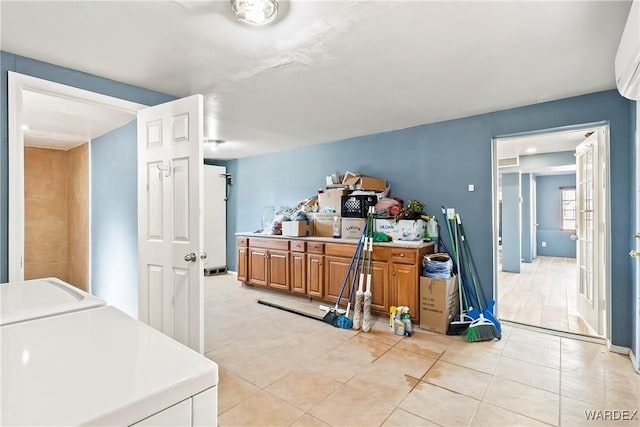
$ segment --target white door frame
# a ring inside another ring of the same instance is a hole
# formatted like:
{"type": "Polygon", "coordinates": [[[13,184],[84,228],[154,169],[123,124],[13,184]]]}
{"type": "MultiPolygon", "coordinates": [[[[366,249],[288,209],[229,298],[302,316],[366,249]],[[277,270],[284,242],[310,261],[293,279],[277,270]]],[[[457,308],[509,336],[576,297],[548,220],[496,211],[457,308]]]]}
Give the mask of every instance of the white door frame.
{"type": "Polygon", "coordinates": [[[605,264],[601,272],[600,280],[602,281],[600,287],[604,294],[605,323],[604,328],[604,337],[610,346],[611,332],[611,230],[610,173],[610,126],[608,121],[541,130],[537,131],[497,136],[492,138],[491,148],[492,164],[492,202],[493,258],[493,291],[496,304],[496,316],[499,316],[498,274],[498,233],[499,229],[498,190],[498,162],[497,143],[500,139],[517,136],[534,135],[584,129],[605,128],[605,137],[601,149],[601,162],[603,180],[606,190],[602,196],[604,203],[604,214],[602,220],[604,227],[599,227],[603,237],[601,241],[601,251],[605,259],[605,264]]]}
{"type": "Polygon", "coordinates": [[[24,279],[24,267],[23,263],[24,247],[24,136],[22,128],[23,116],[23,91],[26,90],[67,99],[87,104],[98,105],[130,113],[134,120],[138,110],[145,107],[144,105],[105,95],[9,71],[8,76],[8,221],[8,281],[20,281],[24,279]]]}

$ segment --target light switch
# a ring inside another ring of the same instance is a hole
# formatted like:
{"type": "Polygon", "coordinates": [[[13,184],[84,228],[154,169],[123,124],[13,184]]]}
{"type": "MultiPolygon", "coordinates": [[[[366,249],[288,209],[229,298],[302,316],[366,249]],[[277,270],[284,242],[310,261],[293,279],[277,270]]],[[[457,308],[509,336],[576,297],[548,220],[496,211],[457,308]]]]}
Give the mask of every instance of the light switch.
{"type": "Polygon", "coordinates": [[[469,192],[473,192],[475,189],[475,185],[471,184],[468,185],[468,190],[469,192]]]}
{"type": "Polygon", "coordinates": [[[542,247],[546,247],[547,246],[547,242],[546,241],[542,241],[541,244],[542,247]]]}

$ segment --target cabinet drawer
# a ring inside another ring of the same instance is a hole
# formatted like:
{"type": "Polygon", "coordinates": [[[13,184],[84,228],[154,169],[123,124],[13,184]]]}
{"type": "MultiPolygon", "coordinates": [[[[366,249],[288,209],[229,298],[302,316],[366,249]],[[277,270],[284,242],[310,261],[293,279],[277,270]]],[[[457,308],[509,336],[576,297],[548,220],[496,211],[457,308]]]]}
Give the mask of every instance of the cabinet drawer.
{"type": "Polygon", "coordinates": [[[248,246],[248,238],[246,237],[238,237],[237,240],[237,247],[244,247],[248,246]]]}
{"type": "MultiPolygon", "coordinates": [[[[327,243],[325,246],[325,254],[328,255],[352,258],[356,249],[356,244],[332,243],[327,243]]],[[[373,252],[373,259],[377,261],[387,261],[389,257],[388,252],[388,247],[377,246],[376,247],[374,243],[373,252]]]]}
{"type": "Polygon", "coordinates": [[[253,238],[253,237],[249,239],[249,247],[255,247],[273,249],[285,250],[285,251],[289,249],[289,240],[274,238],[253,238]]]}
{"type": "Polygon", "coordinates": [[[356,248],[356,245],[352,244],[330,243],[325,244],[325,254],[327,255],[343,257],[352,257],[356,248]]]}
{"type": "Polygon", "coordinates": [[[294,252],[304,252],[305,250],[305,246],[306,246],[304,241],[297,240],[294,240],[290,241],[290,250],[294,252]]]}
{"type": "Polygon", "coordinates": [[[316,253],[321,254],[324,252],[325,244],[320,242],[307,242],[307,252],[312,253],[316,253]]]}
{"type": "Polygon", "coordinates": [[[391,248],[391,261],[395,263],[412,264],[416,264],[416,250],[414,249],[395,248],[391,248]]]}

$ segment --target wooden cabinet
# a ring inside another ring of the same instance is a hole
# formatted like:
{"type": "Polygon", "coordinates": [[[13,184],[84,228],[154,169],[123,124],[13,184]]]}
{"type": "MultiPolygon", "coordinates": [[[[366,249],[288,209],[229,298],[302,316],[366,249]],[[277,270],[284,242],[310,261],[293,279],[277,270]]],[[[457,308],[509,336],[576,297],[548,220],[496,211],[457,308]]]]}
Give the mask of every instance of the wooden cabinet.
{"type": "Polygon", "coordinates": [[[411,316],[414,320],[419,318],[419,293],[418,270],[417,265],[393,263],[391,265],[390,289],[392,305],[400,305],[409,307],[411,316]]]}
{"type": "Polygon", "coordinates": [[[291,281],[291,291],[297,293],[306,294],[307,290],[306,284],[307,280],[306,273],[306,256],[304,253],[296,252],[291,252],[290,257],[290,261],[291,273],[290,277],[291,281]]]}
{"type": "Polygon", "coordinates": [[[237,279],[242,282],[248,281],[248,260],[247,262],[248,257],[247,253],[248,251],[246,247],[238,247],[237,266],[237,279]]]}
{"type": "Polygon", "coordinates": [[[307,293],[309,296],[313,296],[321,298],[324,297],[324,266],[323,268],[324,255],[308,253],[307,256],[307,293]]]}
{"type": "Polygon", "coordinates": [[[248,278],[247,283],[258,285],[271,287],[276,289],[289,290],[290,286],[289,275],[289,240],[278,240],[262,237],[257,237],[248,239],[248,278]]]}
{"type": "Polygon", "coordinates": [[[268,280],[268,264],[267,260],[268,256],[268,250],[259,248],[249,248],[248,262],[249,270],[249,277],[248,282],[255,285],[267,286],[268,280]]]}
{"type": "MultiPolygon", "coordinates": [[[[333,256],[325,256],[325,299],[335,303],[337,300],[346,274],[347,275],[350,262],[350,258],[337,257],[333,256]]],[[[348,296],[351,276],[350,274],[342,296],[345,301],[348,296]]]]}
{"type": "MultiPolygon", "coordinates": [[[[349,268],[356,244],[352,242],[329,241],[324,242],[313,239],[254,236],[238,238],[238,259],[237,263],[238,279],[245,283],[263,286],[325,300],[332,303],[336,302],[349,268]]],[[[419,321],[419,277],[423,255],[433,252],[433,245],[421,245],[415,248],[381,244],[374,246],[372,266],[372,311],[387,315],[390,306],[399,305],[408,306],[415,321],[419,321]]],[[[349,295],[353,271],[348,276],[342,296],[342,305],[349,295]]],[[[357,270],[354,293],[358,286],[359,272],[357,270]]]]}

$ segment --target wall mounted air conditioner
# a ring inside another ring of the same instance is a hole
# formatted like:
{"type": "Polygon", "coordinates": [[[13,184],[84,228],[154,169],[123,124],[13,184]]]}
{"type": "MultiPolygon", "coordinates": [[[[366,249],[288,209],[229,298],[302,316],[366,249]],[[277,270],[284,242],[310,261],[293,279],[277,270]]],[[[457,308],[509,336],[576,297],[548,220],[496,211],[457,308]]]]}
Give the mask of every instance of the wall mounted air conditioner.
{"type": "Polygon", "coordinates": [[[518,166],[519,164],[519,156],[510,156],[512,157],[508,157],[498,158],[498,168],[509,167],[518,166]]]}
{"type": "Polygon", "coordinates": [[[618,49],[615,59],[615,73],[618,91],[625,97],[634,100],[640,100],[640,0],[634,0],[631,7],[630,11],[618,49]]]}

